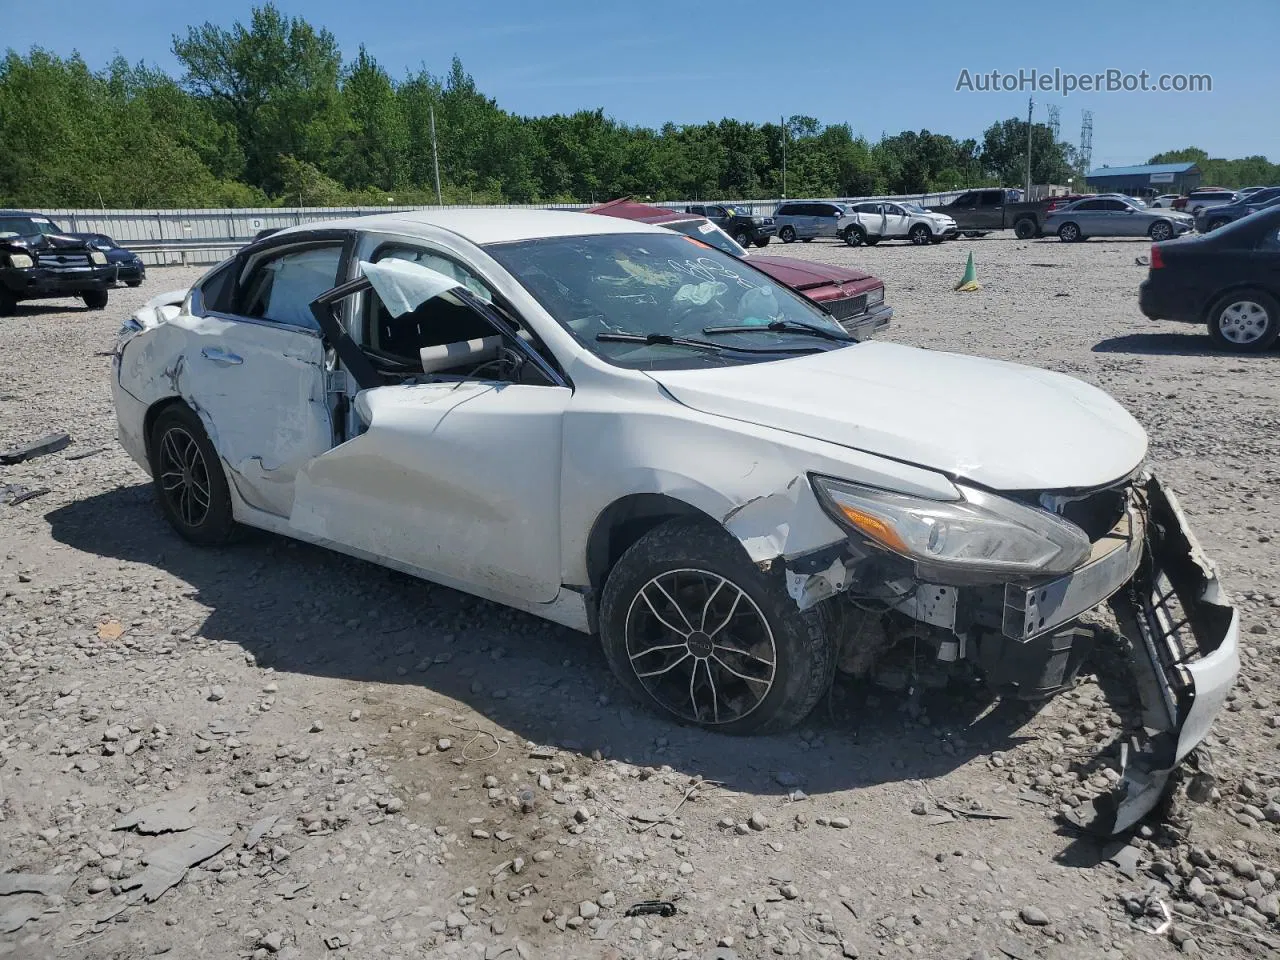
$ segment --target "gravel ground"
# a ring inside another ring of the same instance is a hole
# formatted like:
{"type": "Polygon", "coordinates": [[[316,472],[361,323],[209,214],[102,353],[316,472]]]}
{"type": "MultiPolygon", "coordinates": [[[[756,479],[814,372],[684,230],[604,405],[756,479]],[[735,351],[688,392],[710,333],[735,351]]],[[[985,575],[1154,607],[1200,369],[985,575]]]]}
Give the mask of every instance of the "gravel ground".
{"type": "MultiPolygon", "coordinates": [[[[786,247],[787,255],[865,266],[885,279],[897,314],[890,339],[1048,366],[1099,384],[1122,400],[1151,431],[1151,460],[1175,488],[1245,613],[1243,678],[1212,736],[1218,786],[1125,843],[1101,847],[1062,828],[1055,818],[1114,779],[1123,719],[1091,680],[1042,708],[992,704],[968,691],[933,692],[916,701],[841,681],[801,730],[776,738],[734,739],[671,726],[625,700],[591,639],[469,597],[314,548],[259,534],[220,552],[184,544],[164,523],[142,472],[116,447],[107,371],[118,322],[152,294],[193,281],[197,269],[153,269],[143,289],[116,291],[106,312],[85,312],[72,301],[27,306],[0,324],[6,378],[0,390],[0,449],[61,429],[74,438],[67,450],[0,470],[0,482],[49,492],[0,512],[0,951],[15,958],[266,957],[691,957],[1152,958],[1187,953],[1261,957],[1279,948],[1280,815],[1280,601],[1274,591],[1280,507],[1265,491],[1280,478],[1277,359],[1214,354],[1202,330],[1145,321],[1136,306],[1145,242],[1026,242],[994,238],[918,248],[894,244],[855,250],[823,241],[786,247]],[[627,906],[650,899],[675,901],[676,916],[625,917],[627,906]],[[972,250],[983,290],[951,292],[972,250]]],[[[1052,430],[1009,411],[1011,428],[1052,430]]]]}

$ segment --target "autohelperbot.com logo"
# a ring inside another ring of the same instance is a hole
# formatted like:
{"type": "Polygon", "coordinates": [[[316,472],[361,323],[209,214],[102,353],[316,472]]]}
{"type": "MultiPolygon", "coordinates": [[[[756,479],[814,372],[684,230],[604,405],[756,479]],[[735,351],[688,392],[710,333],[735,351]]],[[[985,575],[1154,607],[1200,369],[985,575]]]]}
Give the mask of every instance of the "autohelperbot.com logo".
{"type": "Polygon", "coordinates": [[[966,68],[961,70],[955,85],[955,92],[1051,93],[1065,97],[1076,92],[1118,93],[1133,92],[1210,93],[1213,89],[1213,76],[1206,73],[1156,73],[1146,70],[1132,72],[1113,67],[1099,72],[1081,73],[1052,69],[1020,68],[1016,71],[971,71],[966,68]]]}

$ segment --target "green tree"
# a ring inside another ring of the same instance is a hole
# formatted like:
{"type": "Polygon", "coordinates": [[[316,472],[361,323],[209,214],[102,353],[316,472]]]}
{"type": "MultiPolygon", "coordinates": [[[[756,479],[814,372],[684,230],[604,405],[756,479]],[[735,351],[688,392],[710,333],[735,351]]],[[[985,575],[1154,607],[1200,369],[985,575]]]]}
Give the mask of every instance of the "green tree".
{"type": "MultiPolygon", "coordinates": [[[[1027,121],[1016,118],[1010,118],[992,125],[984,132],[981,160],[986,171],[1004,185],[1010,186],[1024,183],[1026,175],[1027,143],[1027,121]]],[[[1073,175],[1070,148],[1067,144],[1054,141],[1050,128],[1043,124],[1034,124],[1032,128],[1031,159],[1031,177],[1034,184],[1063,184],[1073,175]]]]}

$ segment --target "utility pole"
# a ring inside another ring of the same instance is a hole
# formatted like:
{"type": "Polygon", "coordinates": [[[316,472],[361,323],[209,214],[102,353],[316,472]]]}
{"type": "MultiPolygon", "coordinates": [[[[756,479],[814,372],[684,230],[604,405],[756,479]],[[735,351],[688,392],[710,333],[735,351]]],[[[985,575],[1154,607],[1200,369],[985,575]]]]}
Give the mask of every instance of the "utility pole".
{"type": "Polygon", "coordinates": [[[438,204],[443,206],[442,196],[440,182],[438,158],[438,151],[434,113],[434,106],[430,106],[430,129],[432,145],[434,178],[438,204]]]}
{"type": "Polygon", "coordinates": [[[1029,97],[1028,116],[1026,178],[1026,187],[1023,201],[1031,201],[1032,171],[1032,120],[1034,105],[1034,99],[1029,97]]]}
{"type": "Polygon", "coordinates": [[[782,132],[782,195],[781,199],[786,199],[787,195],[786,180],[787,167],[786,166],[786,152],[787,130],[784,118],[780,117],[780,124],[782,132]]]}

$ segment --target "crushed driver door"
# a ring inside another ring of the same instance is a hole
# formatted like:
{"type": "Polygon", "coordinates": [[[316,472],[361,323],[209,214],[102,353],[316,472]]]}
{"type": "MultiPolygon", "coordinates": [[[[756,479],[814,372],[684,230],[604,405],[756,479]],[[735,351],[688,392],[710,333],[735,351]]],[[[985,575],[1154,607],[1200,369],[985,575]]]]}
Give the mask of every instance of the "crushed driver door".
{"type": "MultiPolygon", "coordinates": [[[[491,598],[550,602],[560,590],[560,506],[562,425],[572,392],[552,370],[545,383],[506,382],[482,377],[456,377],[381,385],[366,356],[343,330],[326,330],[347,369],[361,387],[353,403],[362,432],[308,463],[298,476],[290,525],[302,533],[346,546],[392,566],[410,569],[440,583],[491,598]]],[[[482,313],[487,305],[446,277],[437,291],[397,292],[409,309],[444,291],[482,313]]],[[[338,322],[324,307],[372,285],[366,275],[332,290],[316,301],[316,315],[327,328],[338,322]]],[[[493,324],[514,350],[530,349],[498,321],[493,324]]],[[[535,351],[525,361],[546,366],[535,351]]]]}

